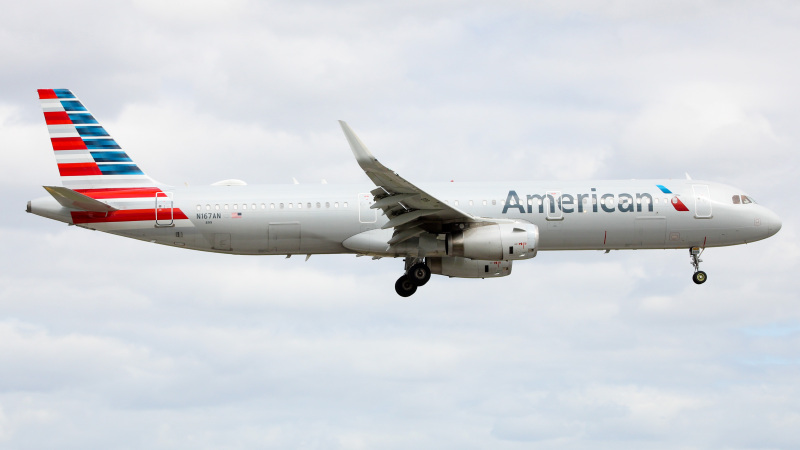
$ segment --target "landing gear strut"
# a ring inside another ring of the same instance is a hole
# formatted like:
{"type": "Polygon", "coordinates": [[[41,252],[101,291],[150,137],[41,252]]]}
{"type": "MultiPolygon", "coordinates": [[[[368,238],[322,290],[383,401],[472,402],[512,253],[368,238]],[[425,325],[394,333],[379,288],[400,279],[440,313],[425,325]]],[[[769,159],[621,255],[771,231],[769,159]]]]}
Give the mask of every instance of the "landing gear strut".
{"type": "Polygon", "coordinates": [[[703,271],[699,270],[699,265],[702,261],[699,257],[702,253],[699,247],[690,247],[690,253],[691,263],[694,268],[694,273],[692,279],[695,284],[703,284],[707,279],[707,274],[703,271]]]}
{"type": "Polygon", "coordinates": [[[419,258],[413,258],[409,257],[405,259],[406,273],[398,279],[395,285],[396,292],[403,297],[408,297],[414,294],[419,286],[423,286],[430,280],[431,274],[431,270],[423,259],[419,258]]]}

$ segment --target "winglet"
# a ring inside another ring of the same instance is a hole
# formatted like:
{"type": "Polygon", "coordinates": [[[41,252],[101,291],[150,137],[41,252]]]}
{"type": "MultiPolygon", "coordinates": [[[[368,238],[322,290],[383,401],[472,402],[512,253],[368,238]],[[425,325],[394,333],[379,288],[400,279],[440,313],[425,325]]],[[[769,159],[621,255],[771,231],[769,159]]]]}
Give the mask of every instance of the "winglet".
{"type": "Polygon", "coordinates": [[[340,125],[347,139],[352,151],[355,156],[357,161],[362,168],[365,168],[365,165],[372,165],[372,163],[377,162],[377,160],[345,121],[339,120],[340,125]]]}
{"type": "Polygon", "coordinates": [[[43,186],[53,197],[58,203],[67,208],[84,211],[101,212],[106,213],[119,210],[118,209],[80,193],[64,187],[56,186],[43,186]]]}

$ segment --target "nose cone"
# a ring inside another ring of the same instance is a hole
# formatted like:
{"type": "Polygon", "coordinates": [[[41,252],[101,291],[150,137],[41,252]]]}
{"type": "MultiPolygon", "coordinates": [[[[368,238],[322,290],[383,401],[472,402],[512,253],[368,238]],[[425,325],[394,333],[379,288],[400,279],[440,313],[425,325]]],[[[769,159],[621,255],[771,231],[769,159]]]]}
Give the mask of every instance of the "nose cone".
{"type": "Polygon", "coordinates": [[[782,223],[778,215],[770,211],[769,212],[767,218],[769,237],[775,234],[782,228],[782,223]]]}

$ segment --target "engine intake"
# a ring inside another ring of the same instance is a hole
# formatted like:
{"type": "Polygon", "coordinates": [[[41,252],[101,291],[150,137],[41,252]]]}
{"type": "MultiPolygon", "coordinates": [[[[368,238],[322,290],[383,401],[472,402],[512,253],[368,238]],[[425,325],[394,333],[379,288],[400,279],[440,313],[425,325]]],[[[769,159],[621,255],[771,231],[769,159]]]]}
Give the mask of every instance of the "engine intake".
{"type": "Polygon", "coordinates": [[[538,250],[539,231],[535,224],[521,223],[506,223],[485,225],[451,233],[447,235],[446,245],[447,255],[479,260],[507,261],[534,258],[538,250]]]}

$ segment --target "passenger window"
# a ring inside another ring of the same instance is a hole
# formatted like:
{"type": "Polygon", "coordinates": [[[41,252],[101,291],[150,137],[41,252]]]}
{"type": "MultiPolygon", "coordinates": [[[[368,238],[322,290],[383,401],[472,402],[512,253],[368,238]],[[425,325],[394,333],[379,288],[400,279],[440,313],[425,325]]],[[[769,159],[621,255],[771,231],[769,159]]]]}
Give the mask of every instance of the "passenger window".
{"type": "Polygon", "coordinates": [[[455,206],[459,206],[459,201],[457,200],[455,200],[454,203],[455,206]]]}
{"type": "Polygon", "coordinates": [[[338,202],[334,202],[334,208],[338,208],[338,202]]]}
{"type": "Polygon", "coordinates": [[[233,210],[238,210],[238,204],[233,204],[233,210]]]}
{"type": "Polygon", "coordinates": [[[326,208],[330,208],[330,203],[328,202],[326,202],[325,205],[326,208]]]}
{"type": "Polygon", "coordinates": [[[492,205],[496,205],[496,200],[492,200],[492,205]]]}
{"type": "Polygon", "coordinates": [[[284,209],[284,203],[280,203],[279,206],[280,209],[284,209]]]}
{"type": "Polygon", "coordinates": [[[343,204],[343,208],[347,208],[348,206],[348,202],[344,202],[343,204]]]}
{"type": "Polygon", "coordinates": [[[242,207],[243,210],[246,210],[247,208],[247,204],[243,204],[242,207]]]}
{"type": "Polygon", "coordinates": [[[321,206],[320,202],[317,202],[316,204],[316,208],[319,208],[317,209],[321,208],[321,206]]]}
{"type": "Polygon", "coordinates": [[[206,206],[206,210],[210,210],[211,208],[210,204],[207,204],[206,206]]]}
{"type": "Polygon", "coordinates": [[[487,201],[485,200],[483,200],[482,203],[483,206],[486,206],[487,205],[487,201]]]}
{"type": "Polygon", "coordinates": [[[202,210],[202,206],[198,204],[196,208],[198,211],[202,210]]]}
{"type": "Polygon", "coordinates": [[[270,203],[270,209],[275,209],[275,205],[274,203],[270,203]]]}
{"type": "Polygon", "coordinates": [[[261,203],[261,209],[266,209],[266,207],[265,203],[261,203]]]}
{"type": "Polygon", "coordinates": [[[288,203],[288,209],[293,209],[293,203],[288,203]]]}
{"type": "Polygon", "coordinates": [[[473,206],[473,200],[469,200],[469,206],[473,206]]]}
{"type": "Polygon", "coordinates": [[[215,210],[220,210],[220,206],[219,204],[215,204],[215,210]]]}
{"type": "Polygon", "coordinates": [[[310,203],[311,202],[307,203],[307,208],[310,209],[312,208],[312,204],[310,203]]]}
{"type": "Polygon", "coordinates": [[[251,206],[251,208],[255,210],[256,208],[257,210],[257,207],[255,203],[254,202],[251,206]]]}
{"type": "Polygon", "coordinates": [[[298,209],[302,209],[303,206],[302,203],[298,203],[298,209]]]}
{"type": "Polygon", "coordinates": [[[734,205],[735,204],[740,204],[740,196],[738,195],[733,195],[732,200],[734,205]]]}
{"type": "Polygon", "coordinates": [[[224,207],[225,210],[228,210],[229,209],[229,205],[227,204],[225,204],[224,207]]]}

